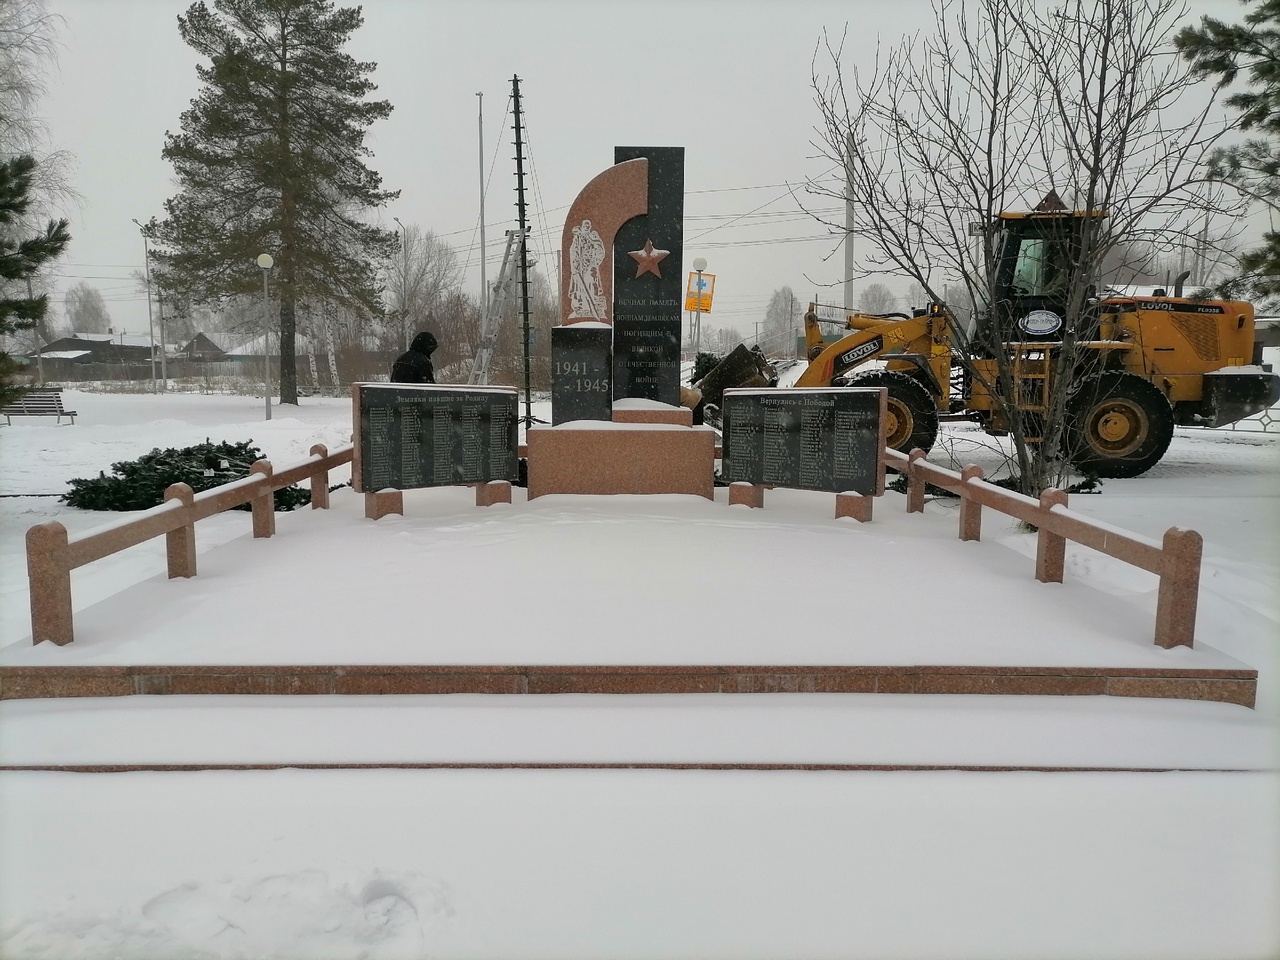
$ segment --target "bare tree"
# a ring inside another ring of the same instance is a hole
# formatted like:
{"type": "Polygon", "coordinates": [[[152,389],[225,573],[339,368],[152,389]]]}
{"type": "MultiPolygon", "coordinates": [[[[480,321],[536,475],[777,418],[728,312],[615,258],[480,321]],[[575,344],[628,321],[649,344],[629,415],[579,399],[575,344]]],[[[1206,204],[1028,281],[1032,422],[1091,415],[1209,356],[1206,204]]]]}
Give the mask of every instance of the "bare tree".
{"type": "Polygon", "coordinates": [[[400,252],[388,262],[387,294],[389,299],[386,326],[395,335],[397,345],[406,350],[415,333],[431,326],[433,316],[442,308],[461,283],[462,269],[457,253],[453,247],[433,233],[411,224],[404,228],[400,252]]]}
{"type": "Polygon", "coordinates": [[[709,338],[709,342],[714,344],[714,351],[722,356],[728,354],[738,344],[743,342],[744,338],[741,332],[735,327],[717,328],[709,338]]]}
{"type": "Polygon", "coordinates": [[[433,311],[430,325],[437,338],[438,346],[435,353],[436,377],[439,382],[464,382],[479,344],[481,313],[478,299],[455,287],[439,298],[433,311]]]}
{"type": "Polygon", "coordinates": [[[896,309],[897,300],[890,289],[882,283],[872,283],[862,289],[859,296],[859,308],[862,312],[874,315],[886,314],[896,309]]]}
{"type": "MultiPolygon", "coordinates": [[[[26,237],[43,231],[50,220],[57,219],[66,205],[79,199],[69,185],[73,158],[68,152],[53,149],[37,108],[45,90],[46,72],[56,60],[58,17],[48,14],[44,0],[0,0],[0,163],[28,154],[36,160],[22,212],[12,212],[4,228],[10,238],[26,237]]],[[[49,298],[53,284],[45,268],[55,261],[51,258],[38,270],[21,278],[0,278],[0,301],[26,297],[49,298]]],[[[19,349],[31,350],[60,336],[51,310],[46,310],[33,326],[17,332],[19,349]]]]}
{"type": "MultiPolygon", "coordinates": [[[[948,284],[965,292],[979,319],[971,329],[955,323],[956,356],[996,402],[995,413],[1012,437],[1023,490],[1035,492],[1062,479],[1067,396],[1088,372],[1091,353],[1078,347],[1092,320],[1090,303],[1104,260],[1117,244],[1136,244],[1161,252],[1191,237],[1207,215],[1222,225],[1239,208],[1203,178],[1203,165],[1224,130],[1214,123],[1214,97],[1173,54],[1171,42],[1181,10],[1178,0],[1064,0],[1051,6],[1038,0],[935,0],[933,35],[905,40],[868,73],[842,65],[841,46],[825,40],[814,60],[813,84],[822,120],[815,146],[843,170],[858,216],[859,247],[870,248],[865,273],[901,275],[921,285],[929,301],[944,302],[948,284]],[[998,257],[992,225],[1003,211],[1031,209],[1052,194],[1079,211],[1105,211],[1105,217],[1087,217],[1071,259],[1059,349],[1053,354],[1055,388],[1038,423],[1028,423],[1020,412],[1007,342],[1014,338],[1007,306],[993,301],[998,257]],[[995,358],[994,377],[975,364],[978,357],[995,358]]],[[[810,191],[843,201],[845,184],[811,183],[810,191]]]]}
{"type": "Polygon", "coordinates": [[[64,307],[66,320],[72,331],[81,333],[106,334],[111,332],[111,319],[101,293],[84,281],[79,281],[68,289],[64,297],[64,307]]]}
{"type": "Polygon", "coordinates": [[[55,149],[50,145],[47,128],[38,112],[39,102],[46,90],[46,71],[57,61],[57,28],[61,18],[47,12],[45,0],[0,0],[0,160],[28,153],[37,160],[29,196],[32,201],[23,218],[24,227],[42,223],[79,198],[69,184],[74,158],[69,152],[55,149]]]}
{"type": "Polygon", "coordinates": [[[800,318],[803,313],[804,304],[798,301],[792,289],[788,285],[774,291],[767,306],[760,341],[761,349],[771,356],[792,355],[796,338],[800,332],[800,318]]]}

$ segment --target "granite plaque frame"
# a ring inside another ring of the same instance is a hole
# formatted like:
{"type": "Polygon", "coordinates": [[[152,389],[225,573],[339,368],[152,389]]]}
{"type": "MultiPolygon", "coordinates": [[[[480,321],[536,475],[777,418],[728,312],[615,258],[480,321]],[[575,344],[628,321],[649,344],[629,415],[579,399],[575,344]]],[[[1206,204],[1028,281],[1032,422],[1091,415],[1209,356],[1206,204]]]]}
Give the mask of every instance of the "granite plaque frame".
{"type": "Polygon", "coordinates": [[[624,147],[615,147],[615,165],[641,158],[648,160],[648,212],[625,221],[616,233],[613,252],[614,398],[644,398],[679,406],[679,380],[683,284],[682,262],[683,250],[684,147],[624,147]]]}
{"type": "Polygon", "coordinates": [[[581,322],[570,326],[556,326],[551,332],[552,389],[552,425],[578,420],[610,421],[612,412],[612,328],[605,324],[581,322]]]}
{"type": "Polygon", "coordinates": [[[722,476],[725,481],[840,493],[853,492],[869,496],[879,493],[880,463],[883,440],[883,388],[845,388],[802,389],[729,389],[724,392],[722,408],[723,445],[722,476]]]}
{"type": "Polygon", "coordinates": [[[358,461],[352,466],[358,492],[517,480],[518,392],[515,387],[490,387],[364,383],[353,385],[354,444],[358,461]]]}

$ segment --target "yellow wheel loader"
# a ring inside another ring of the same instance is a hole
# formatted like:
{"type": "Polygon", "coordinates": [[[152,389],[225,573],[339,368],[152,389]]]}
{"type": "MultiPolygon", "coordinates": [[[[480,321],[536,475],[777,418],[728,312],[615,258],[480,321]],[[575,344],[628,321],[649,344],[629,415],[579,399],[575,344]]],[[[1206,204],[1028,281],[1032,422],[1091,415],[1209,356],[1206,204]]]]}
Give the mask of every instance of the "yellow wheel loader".
{"type": "MultiPolygon", "coordinates": [[[[1083,229],[1105,214],[1057,210],[1001,214],[991,226],[998,255],[991,310],[976,323],[996,326],[969,342],[995,344],[986,357],[970,355],[962,365],[953,354],[954,316],[940,303],[908,315],[842,315],[837,322],[852,332],[833,343],[823,340],[821,308],[811,304],[804,318],[808,366],[795,385],[799,387],[842,385],[888,387],[888,444],[901,451],[930,450],[941,418],[976,420],[993,436],[1010,432],[1009,410],[1020,418],[1024,437],[1037,442],[1054,393],[1070,276],[1083,229]],[[885,360],[884,368],[863,369],[870,361],[885,360]]],[[[1076,348],[1065,407],[1065,455],[1082,471],[1105,477],[1134,477],[1148,470],[1164,456],[1176,425],[1214,427],[1236,422],[1280,401],[1280,379],[1262,359],[1262,344],[1255,340],[1253,307],[1242,301],[1196,302],[1181,296],[1180,284],[1173,296],[1090,298],[1076,348]]]]}

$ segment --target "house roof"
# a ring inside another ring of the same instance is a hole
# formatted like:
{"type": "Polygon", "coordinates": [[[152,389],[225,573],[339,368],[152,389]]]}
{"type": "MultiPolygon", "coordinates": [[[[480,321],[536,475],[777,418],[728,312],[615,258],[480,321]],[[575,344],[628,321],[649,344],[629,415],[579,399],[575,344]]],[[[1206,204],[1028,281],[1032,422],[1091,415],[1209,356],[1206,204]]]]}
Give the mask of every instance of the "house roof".
{"type": "MultiPolygon", "coordinates": [[[[264,336],[258,336],[235,348],[227,351],[229,358],[246,358],[263,356],[264,346],[263,348],[264,336]]],[[[299,333],[295,338],[295,354],[301,356],[315,349],[313,342],[299,333]]],[[[270,345],[273,357],[279,354],[279,336],[272,336],[270,345]]]]}
{"type": "Polygon", "coordinates": [[[119,346],[125,346],[149,348],[155,342],[157,346],[159,341],[154,341],[150,336],[143,334],[118,333],[114,334],[94,334],[79,332],[74,332],[66,339],[88,341],[103,343],[109,343],[119,346]]]}

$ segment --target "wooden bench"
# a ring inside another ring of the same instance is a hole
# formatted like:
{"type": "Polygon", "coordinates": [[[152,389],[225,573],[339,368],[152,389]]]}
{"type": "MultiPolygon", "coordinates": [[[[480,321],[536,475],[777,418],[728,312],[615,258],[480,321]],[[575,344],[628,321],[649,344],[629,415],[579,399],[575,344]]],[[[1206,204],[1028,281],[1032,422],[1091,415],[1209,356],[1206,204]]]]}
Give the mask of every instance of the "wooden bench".
{"type": "Polygon", "coordinates": [[[11,416],[56,416],[59,424],[63,416],[68,417],[74,426],[76,411],[64,409],[62,404],[61,387],[28,392],[14,402],[0,409],[0,413],[5,416],[7,425],[11,425],[11,416]]]}

